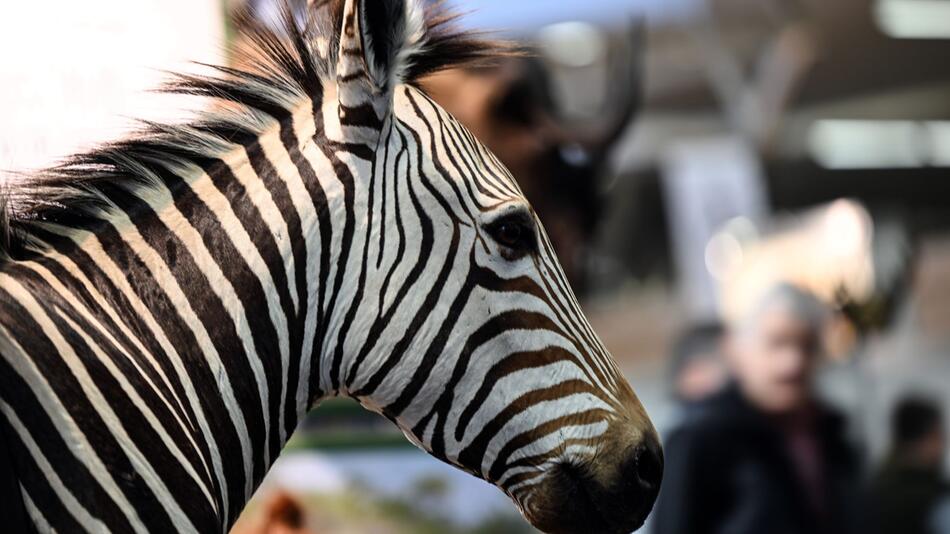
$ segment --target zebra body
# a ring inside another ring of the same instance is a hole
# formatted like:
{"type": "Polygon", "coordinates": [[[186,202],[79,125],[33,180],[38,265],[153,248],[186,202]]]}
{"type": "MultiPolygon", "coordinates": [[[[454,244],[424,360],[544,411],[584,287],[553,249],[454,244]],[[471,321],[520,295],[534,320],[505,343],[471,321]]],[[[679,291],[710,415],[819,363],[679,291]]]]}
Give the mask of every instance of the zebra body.
{"type": "Polygon", "coordinates": [[[222,98],[237,108],[185,126],[150,125],[145,135],[98,150],[21,186],[23,195],[10,194],[11,242],[0,268],[0,423],[29,517],[39,531],[227,531],[306,411],[328,395],[349,395],[396,422],[413,442],[434,455],[502,487],[536,526],[551,531],[589,528],[594,513],[607,531],[642,521],[655,496],[655,481],[637,482],[647,453],[656,466],[655,433],[633,393],[584,319],[536,219],[507,172],[468,132],[411,83],[414,75],[491,52],[469,36],[449,32],[443,14],[425,12],[415,1],[371,2],[315,2],[302,30],[286,15],[289,44],[262,30],[253,36],[262,65],[255,73],[220,68],[221,78],[182,77],[173,90],[222,98]],[[595,508],[596,493],[619,494],[624,468],[637,484],[619,511],[595,508]],[[565,504],[562,479],[581,477],[595,485],[565,504]],[[565,508],[579,517],[559,520],[565,508]]]}

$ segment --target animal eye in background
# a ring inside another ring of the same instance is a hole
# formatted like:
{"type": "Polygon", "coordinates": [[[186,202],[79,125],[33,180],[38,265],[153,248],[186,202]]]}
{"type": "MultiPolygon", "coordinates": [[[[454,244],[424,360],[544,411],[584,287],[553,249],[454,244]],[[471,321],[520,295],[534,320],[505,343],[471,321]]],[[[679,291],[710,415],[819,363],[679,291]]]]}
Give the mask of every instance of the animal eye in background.
{"type": "Polygon", "coordinates": [[[584,167],[590,164],[591,160],[589,153],[581,145],[574,143],[569,143],[558,147],[558,152],[562,161],[573,167],[584,167]]]}

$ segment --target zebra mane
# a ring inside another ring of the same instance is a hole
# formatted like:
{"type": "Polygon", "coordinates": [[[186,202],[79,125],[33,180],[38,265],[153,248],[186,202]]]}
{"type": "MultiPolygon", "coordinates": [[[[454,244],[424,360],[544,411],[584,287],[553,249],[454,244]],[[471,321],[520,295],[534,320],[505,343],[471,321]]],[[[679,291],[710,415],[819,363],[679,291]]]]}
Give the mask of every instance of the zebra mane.
{"type": "MultiPolygon", "coordinates": [[[[243,11],[234,18],[239,33],[230,55],[232,66],[200,65],[212,71],[209,75],[176,74],[160,91],[165,93],[209,97],[218,103],[189,122],[174,124],[140,121],[141,127],[129,137],[68,158],[52,168],[29,174],[13,174],[0,189],[0,263],[34,251],[42,251],[46,244],[36,231],[49,226],[76,228],[94,223],[113,207],[109,192],[165,184],[167,178],[200,169],[239,145],[253,143],[266,128],[289,117],[293,107],[306,99],[321,101],[323,84],[335,82],[335,65],[342,24],[344,0],[309,0],[306,7],[296,13],[285,0],[281,18],[269,27],[243,11]]],[[[440,1],[422,8],[423,0],[406,0],[421,26],[413,29],[417,32],[411,45],[399,51],[396,81],[416,85],[420,78],[444,69],[484,63],[498,57],[516,53],[510,45],[486,39],[480,33],[461,30],[454,24],[460,16],[444,8],[440,1]]]]}

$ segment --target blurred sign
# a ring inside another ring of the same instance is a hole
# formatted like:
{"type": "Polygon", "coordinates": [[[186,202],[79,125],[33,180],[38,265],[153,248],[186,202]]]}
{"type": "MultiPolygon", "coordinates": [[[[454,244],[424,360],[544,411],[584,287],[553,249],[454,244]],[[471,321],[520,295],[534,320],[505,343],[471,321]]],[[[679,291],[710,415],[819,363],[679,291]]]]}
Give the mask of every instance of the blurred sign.
{"type": "Polygon", "coordinates": [[[767,208],[761,168],[754,149],[738,137],[722,136],[702,139],[687,139],[676,142],[667,151],[663,164],[663,182],[672,235],[673,250],[684,304],[691,319],[700,320],[717,317],[719,309],[718,286],[713,277],[718,259],[707,253],[707,247],[721,226],[731,220],[759,220],[766,214],[767,208]]]}
{"type": "Polygon", "coordinates": [[[187,61],[220,62],[223,58],[224,21],[220,0],[94,0],[85,2],[5,2],[0,12],[0,47],[3,51],[0,69],[0,171],[23,170],[47,166],[72,153],[119,136],[133,125],[131,118],[165,120],[182,115],[177,111],[189,105],[178,98],[148,93],[167,78],[166,70],[192,70],[187,61]]]}

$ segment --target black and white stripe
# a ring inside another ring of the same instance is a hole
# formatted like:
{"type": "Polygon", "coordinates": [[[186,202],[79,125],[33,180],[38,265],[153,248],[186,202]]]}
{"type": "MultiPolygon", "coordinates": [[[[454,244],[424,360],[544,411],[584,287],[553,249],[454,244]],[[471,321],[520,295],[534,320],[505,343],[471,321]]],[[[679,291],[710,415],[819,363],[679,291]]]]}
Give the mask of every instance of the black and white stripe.
{"type": "Polygon", "coordinates": [[[9,192],[10,240],[3,250],[0,278],[0,429],[6,439],[29,516],[39,531],[227,531],[306,411],[323,397],[348,394],[397,423],[413,441],[438,457],[497,484],[531,515],[532,490],[552,464],[589,461],[614,420],[627,418],[636,398],[584,318],[536,219],[506,170],[467,131],[412,84],[420,74],[493,54],[482,42],[450,30],[444,14],[424,13],[416,1],[368,3],[316,1],[304,30],[287,23],[288,44],[261,29],[250,36],[258,49],[256,70],[220,69],[220,78],[182,77],[171,90],[220,98],[239,112],[220,112],[186,126],[149,125],[141,136],[100,149],[19,185],[9,192]]]}

